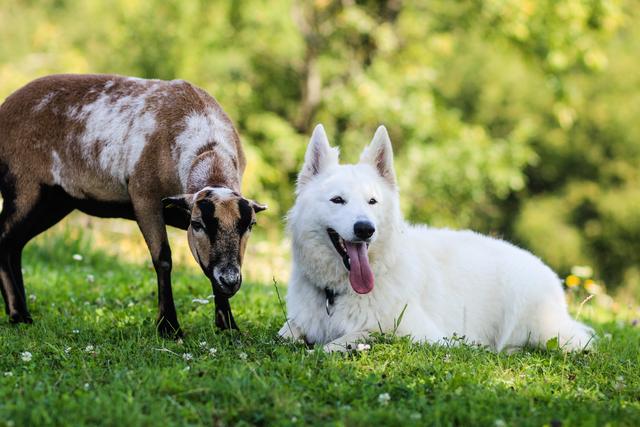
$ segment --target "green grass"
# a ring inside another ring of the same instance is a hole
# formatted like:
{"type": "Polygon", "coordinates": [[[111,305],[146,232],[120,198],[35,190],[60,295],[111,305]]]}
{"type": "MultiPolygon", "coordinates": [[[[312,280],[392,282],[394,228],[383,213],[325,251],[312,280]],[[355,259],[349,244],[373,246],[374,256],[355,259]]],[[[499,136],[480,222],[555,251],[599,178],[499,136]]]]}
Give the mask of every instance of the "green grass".
{"type": "Polygon", "coordinates": [[[563,425],[638,425],[640,421],[640,330],[626,322],[594,324],[599,333],[612,335],[599,341],[594,352],[568,355],[558,352],[525,351],[510,355],[493,353],[466,345],[449,348],[412,344],[406,339],[383,337],[374,342],[370,351],[347,355],[310,352],[303,346],[280,342],[275,336],[284,318],[273,285],[247,283],[231,303],[242,333],[218,333],[213,326],[212,306],[193,303],[192,298],[205,298],[211,291],[202,274],[176,266],[173,278],[179,317],[187,335],[182,343],[159,339],[152,324],[156,314],[155,275],[149,264],[132,264],[89,249],[86,240],[77,241],[59,234],[40,239],[26,250],[24,264],[27,293],[36,297],[29,303],[35,324],[12,326],[4,318],[0,325],[0,424],[20,426],[47,425],[312,425],[542,425],[562,421],[563,425]],[[22,361],[21,352],[33,353],[30,362],[22,361]],[[74,252],[84,255],[82,262],[71,259],[74,252]],[[193,359],[185,361],[184,353],[190,353],[193,359]]]}

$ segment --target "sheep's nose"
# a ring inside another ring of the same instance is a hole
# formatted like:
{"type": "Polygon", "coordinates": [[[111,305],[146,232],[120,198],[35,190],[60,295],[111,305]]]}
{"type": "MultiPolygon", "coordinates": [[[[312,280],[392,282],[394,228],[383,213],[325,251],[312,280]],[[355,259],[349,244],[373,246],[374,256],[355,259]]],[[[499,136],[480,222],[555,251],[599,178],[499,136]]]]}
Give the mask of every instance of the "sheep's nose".
{"type": "Polygon", "coordinates": [[[357,221],[354,225],[354,232],[355,236],[362,240],[366,240],[370,238],[375,232],[375,228],[373,224],[369,221],[357,221]]]}
{"type": "Polygon", "coordinates": [[[242,280],[240,270],[236,266],[229,265],[219,268],[217,266],[214,270],[214,276],[220,289],[224,294],[231,295],[235,294],[240,287],[242,280]]]}

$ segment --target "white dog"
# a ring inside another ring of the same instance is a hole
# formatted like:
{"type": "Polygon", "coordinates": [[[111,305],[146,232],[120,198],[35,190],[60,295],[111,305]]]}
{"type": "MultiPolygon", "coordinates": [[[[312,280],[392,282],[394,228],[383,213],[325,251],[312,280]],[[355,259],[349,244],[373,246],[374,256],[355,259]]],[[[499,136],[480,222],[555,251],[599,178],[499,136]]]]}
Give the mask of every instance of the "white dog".
{"type": "Polygon", "coordinates": [[[561,283],[555,273],[532,254],[503,241],[468,231],[456,231],[409,225],[403,219],[400,210],[391,143],[386,129],[381,126],[356,165],[339,165],[339,149],[330,147],[323,127],[319,124],[313,132],[297,184],[297,199],[287,218],[293,245],[293,269],[287,297],[288,320],[279,332],[281,336],[324,345],[326,351],[344,350],[365,339],[371,331],[394,332],[422,342],[441,343],[456,335],[498,351],[517,349],[527,344],[544,347],[548,340],[557,337],[561,348],[579,351],[590,344],[594,331],[569,317],[561,283]]]}

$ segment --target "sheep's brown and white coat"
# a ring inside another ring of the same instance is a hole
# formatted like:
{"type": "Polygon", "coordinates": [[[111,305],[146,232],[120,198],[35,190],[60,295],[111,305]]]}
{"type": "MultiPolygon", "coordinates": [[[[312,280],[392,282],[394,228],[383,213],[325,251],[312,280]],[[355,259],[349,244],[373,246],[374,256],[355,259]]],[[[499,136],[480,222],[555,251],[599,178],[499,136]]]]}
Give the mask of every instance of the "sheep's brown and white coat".
{"type": "Polygon", "coordinates": [[[212,269],[237,265],[237,276],[248,233],[261,206],[240,196],[240,184],[246,161],[237,132],[215,99],[202,90],[182,80],[167,81],[142,79],[108,75],[54,75],[35,80],[7,98],[0,108],[0,183],[4,204],[0,219],[0,283],[7,313],[13,322],[31,322],[27,309],[20,265],[22,247],[33,237],[51,226],[75,209],[97,216],[130,218],[137,221],[150,251],[158,277],[160,314],[159,327],[164,334],[179,331],[170,282],[171,256],[164,224],[188,229],[191,249],[200,247],[198,262],[212,281],[217,305],[217,323],[223,327],[235,326],[227,300],[237,289],[233,283],[226,289],[218,282],[221,276],[212,269]],[[209,221],[209,227],[199,228],[200,221],[209,221]],[[203,205],[209,217],[204,217],[203,205]],[[209,229],[215,222],[216,230],[209,229]]]}

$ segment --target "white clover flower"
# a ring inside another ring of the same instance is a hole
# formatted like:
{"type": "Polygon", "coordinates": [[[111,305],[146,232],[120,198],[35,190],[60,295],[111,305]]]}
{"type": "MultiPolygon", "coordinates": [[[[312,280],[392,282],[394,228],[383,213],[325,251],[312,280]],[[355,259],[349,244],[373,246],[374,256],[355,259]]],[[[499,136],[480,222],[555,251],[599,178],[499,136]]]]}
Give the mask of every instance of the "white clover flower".
{"type": "Polygon", "coordinates": [[[83,387],[85,391],[88,391],[90,389],[90,385],[89,383],[85,383],[83,387]]]}
{"type": "Polygon", "coordinates": [[[371,349],[371,347],[369,344],[363,343],[358,343],[356,349],[359,352],[367,351],[371,349]]]}
{"type": "Polygon", "coordinates": [[[193,355],[190,353],[183,353],[183,355],[182,356],[185,361],[191,361],[193,359],[193,355]]]}
{"type": "Polygon", "coordinates": [[[71,351],[72,347],[67,347],[64,349],[64,353],[67,354],[71,351]]]}
{"type": "Polygon", "coordinates": [[[95,281],[95,276],[92,274],[88,274],[86,277],[86,281],[89,283],[94,283],[95,281]]]}
{"type": "Polygon", "coordinates": [[[207,342],[205,341],[201,341],[199,344],[199,345],[201,348],[205,348],[207,346],[207,342]]]}
{"type": "Polygon", "coordinates": [[[245,352],[241,352],[239,355],[239,358],[244,361],[246,361],[248,356],[247,355],[245,352]]]}
{"type": "Polygon", "coordinates": [[[73,254],[73,257],[72,255],[73,260],[74,260],[79,262],[83,260],[83,256],[80,254],[73,254]]]}
{"type": "Polygon", "coordinates": [[[389,394],[390,393],[383,393],[378,396],[378,402],[383,405],[387,405],[391,398],[389,394]]]}
{"type": "Polygon", "coordinates": [[[192,298],[192,303],[204,304],[208,304],[210,301],[208,299],[194,298],[193,300],[192,298]]]}
{"type": "Polygon", "coordinates": [[[93,345],[90,344],[85,347],[85,352],[93,352],[95,348],[93,345]]]}
{"type": "Polygon", "coordinates": [[[31,361],[33,356],[31,355],[33,354],[28,351],[25,351],[20,353],[21,360],[24,362],[29,362],[31,361]]]}
{"type": "Polygon", "coordinates": [[[187,372],[190,371],[191,368],[188,364],[184,369],[183,367],[183,371],[187,372]]]}
{"type": "Polygon", "coordinates": [[[11,377],[13,376],[13,372],[11,371],[6,371],[5,373],[4,371],[4,376],[7,377],[11,377]]]}
{"type": "Polygon", "coordinates": [[[78,329],[74,329],[73,328],[72,333],[77,334],[79,334],[80,330],[78,329]]]}
{"type": "Polygon", "coordinates": [[[35,302],[37,298],[35,294],[31,294],[29,295],[29,299],[31,302],[35,302]]]}
{"type": "Polygon", "coordinates": [[[217,352],[217,349],[213,347],[209,349],[209,353],[211,356],[215,356],[217,352]]]}

